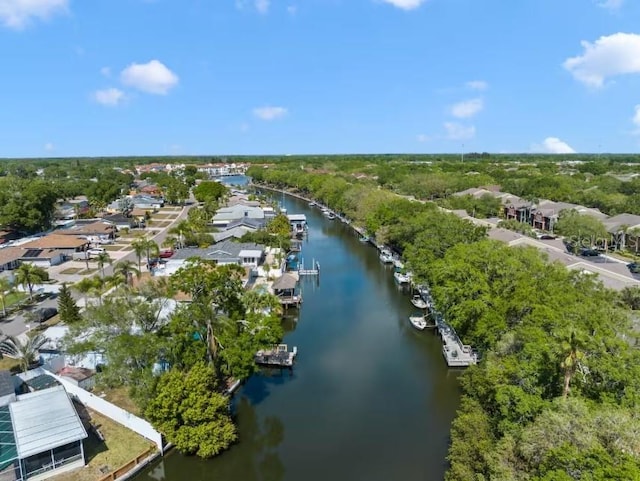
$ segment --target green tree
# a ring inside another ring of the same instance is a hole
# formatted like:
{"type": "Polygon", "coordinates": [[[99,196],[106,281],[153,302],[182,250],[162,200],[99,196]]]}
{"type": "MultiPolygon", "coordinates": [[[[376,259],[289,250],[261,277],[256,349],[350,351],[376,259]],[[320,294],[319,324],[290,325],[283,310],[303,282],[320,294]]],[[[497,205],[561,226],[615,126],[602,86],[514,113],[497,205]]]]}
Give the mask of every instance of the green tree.
{"type": "Polygon", "coordinates": [[[133,282],[133,277],[140,278],[142,272],[134,266],[136,265],[131,261],[120,261],[114,265],[114,278],[116,282],[127,287],[131,286],[133,282]]]}
{"type": "Polygon", "coordinates": [[[235,427],[229,415],[228,398],[217,392],[217,384],[214,370],[202,362],[194,366],[186,373],[174,369],[163,375],[159,380],[155,396],[150,402],[145,412],[147,419],[175,445],[177,449],[186,454],[195,454],[204,458],[209,458],[228,448],[237,438],[235,427]]]}
{"type": "Polygon", "coordinates": [[[559,219],[555,226],[554,230],[567,238],[577,246],[584,247],[592,247],[600,242],[608,241],[609,235],[605,227],[601,221],[587,214],[580,214],[577,210],[565,210],[560,213],[559,219]]]}
{"type": "Polygon", "coordinates": [[[58,309],[61,320],[67,324],[73,324],[79,322],[81,318],[80,310],[72,296],[69,288],[66,283],[63,283],[60,289],[58,297],[58,309]]]}
{"type": "Polygon", "coordinates": [[[33,290],[35,285],[41,284],[50,278],[46,270],[41,267],[26,263],[22,263],[15,272],[16,282],[24,287],[28,289],[30,299],[33,300],[33,290]]]}
{"type": "Polygon", "coordinates": [[[213,181],[202,181],[200,184],[193,188],[193,194],[198,202],[218,201],[224,197],[227,194],[228,190],[222,183],[213,181]]]}
{"type": "Polygon", "coordinates": [[[102,278],[104,278],[105,274],[104,269],[106,264],[112,265],[112,260],[108,253],[106,252],[100,252],[96,258],[97,262],[102,278]]]}
{"type": "Polygon", "coordinates": [[[289,237],[291,233],[291,226],[287,216],[283,214],[278,214],[269,222],[266,228],[267,232],[274,235],[278,236],[289,237]]]}

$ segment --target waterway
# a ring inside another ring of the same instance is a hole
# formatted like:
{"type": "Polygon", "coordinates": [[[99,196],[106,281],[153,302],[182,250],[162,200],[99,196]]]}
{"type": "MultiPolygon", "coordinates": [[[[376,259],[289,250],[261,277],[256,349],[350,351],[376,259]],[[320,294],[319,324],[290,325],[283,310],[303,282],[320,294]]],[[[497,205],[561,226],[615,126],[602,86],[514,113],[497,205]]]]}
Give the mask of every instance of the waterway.
{"type": "Polygon", "coordinates": [[[361,243],[354,232],[337,220],[329,221],[305,202],[287,196],[283,201],[289,213],[307,214],[309,229],[301,255],[309,268],[313,260],[321,264],[320,280],[307,279],[302,282],[304,302],[299,311],[292,311],[286,320],[287,332],[285,342],[298,348],[298,358],[292,374],[275,371],[255,375],[235,394],[234,407],[239,433],[239,442],[219,457],[206,461],[172,452],[138,476],[135,481],[260,481],[355,481],[440,481],[444,477],[450,426],[459,402],[458,371],[447,370],[442,356],[439,338],[429,331],[418,332],[409,325],[408,318],[415,310],[409,301],[409,294],[395,285],[391,268],[380,264],[375,247],[361,243]]]}

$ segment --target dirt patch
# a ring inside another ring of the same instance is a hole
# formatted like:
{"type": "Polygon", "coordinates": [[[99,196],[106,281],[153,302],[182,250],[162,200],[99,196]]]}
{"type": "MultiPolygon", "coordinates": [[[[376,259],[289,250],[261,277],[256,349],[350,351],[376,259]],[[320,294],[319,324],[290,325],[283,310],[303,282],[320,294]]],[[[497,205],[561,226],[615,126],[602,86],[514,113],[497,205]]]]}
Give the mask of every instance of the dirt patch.
{"type": "Polygon", "coordinates": [[[59,274],[64,275],[73,275],[78,274],[81,270],[82,272],[83,268],[78,268],[74,267],[72,268],[68,268],[64,270],[59,272],[59,274]]]}

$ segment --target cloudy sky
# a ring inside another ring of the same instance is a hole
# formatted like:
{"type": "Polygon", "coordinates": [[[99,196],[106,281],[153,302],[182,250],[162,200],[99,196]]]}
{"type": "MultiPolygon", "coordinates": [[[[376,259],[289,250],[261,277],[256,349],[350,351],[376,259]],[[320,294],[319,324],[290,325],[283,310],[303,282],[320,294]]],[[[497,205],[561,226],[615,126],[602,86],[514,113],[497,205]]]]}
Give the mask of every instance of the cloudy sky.
{"type": "Polygon", "coordinates": [[[98,155],[358,153],[487,151],[492,152],[638,152],[640,148],[640,0],[82,0],[0,0],[0,157],[98,155]]]}

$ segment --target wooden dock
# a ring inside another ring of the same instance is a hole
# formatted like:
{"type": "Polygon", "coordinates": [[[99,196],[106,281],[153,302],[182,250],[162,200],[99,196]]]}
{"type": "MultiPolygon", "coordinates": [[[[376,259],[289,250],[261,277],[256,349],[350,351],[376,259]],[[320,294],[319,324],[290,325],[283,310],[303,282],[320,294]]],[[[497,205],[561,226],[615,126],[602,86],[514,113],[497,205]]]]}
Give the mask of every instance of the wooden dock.
{"type": "Polygon", "coordinates": [[[293,347],[292,351],[289,351],[287,344],[280,344],[271,349],[261,350],[256,353],[254,357],[255,362],[259,365],[271,367],[292,368],[297,354],[297,347],[293,347]]]}

